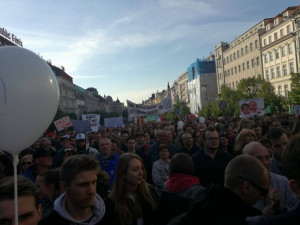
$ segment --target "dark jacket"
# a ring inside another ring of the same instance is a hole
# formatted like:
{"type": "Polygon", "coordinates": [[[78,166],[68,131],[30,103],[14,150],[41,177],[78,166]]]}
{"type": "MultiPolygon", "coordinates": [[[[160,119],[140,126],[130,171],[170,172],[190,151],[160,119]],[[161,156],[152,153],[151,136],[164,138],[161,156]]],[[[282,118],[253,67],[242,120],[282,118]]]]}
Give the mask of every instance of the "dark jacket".
{"type": "Polygon", "coordinates": [[[252,216],[261,214],[261,212],[241,200],[234,192],[229,189],[222,186],[211,185],[207,188],[204,200],[197,203],[186,213],[179,216],[170,221],[169,225],[199,225],[197,224],[206,225],[246,225],[245,218],[248,216],[252,216]]]}

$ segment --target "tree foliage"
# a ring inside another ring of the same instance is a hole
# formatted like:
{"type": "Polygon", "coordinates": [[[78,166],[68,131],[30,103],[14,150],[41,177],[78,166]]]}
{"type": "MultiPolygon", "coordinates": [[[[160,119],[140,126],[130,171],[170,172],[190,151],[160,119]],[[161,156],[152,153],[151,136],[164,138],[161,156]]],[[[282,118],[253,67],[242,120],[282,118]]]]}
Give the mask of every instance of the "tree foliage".
{"type": "Polygon", "coordinates": [[[288,102],[293,105],[299,105],[300,103],[300,73],[291,73],[291,91],[289,93],[288,102]]]}

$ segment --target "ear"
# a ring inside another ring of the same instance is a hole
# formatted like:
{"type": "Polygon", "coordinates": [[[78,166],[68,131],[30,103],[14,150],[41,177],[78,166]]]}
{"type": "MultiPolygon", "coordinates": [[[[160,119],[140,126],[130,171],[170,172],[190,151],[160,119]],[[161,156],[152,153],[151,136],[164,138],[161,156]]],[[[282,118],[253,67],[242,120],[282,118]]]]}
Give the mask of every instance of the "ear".
{"type": "Polygon", "coordinates": [[[241,185],[240,184],[240,189],[242,193],[247,195],[251,192],[252,188],[251,183],[248,181],[243,181],[241,185]]]}
{"type": "Polygon", "coordinates": [[[43,205],[39,204],[37,210],[37,212],[39,220],[41,219],[42,215],[42,206],[43,205]]]}
{"type": "Polygon", "coordinates": [[[289,179],[289,186],[293,192],[297,195],[298,198],[300,198],[300,186],[299,181],[298,183],[295,179],[291,179],[290,181],[289,179]]]}

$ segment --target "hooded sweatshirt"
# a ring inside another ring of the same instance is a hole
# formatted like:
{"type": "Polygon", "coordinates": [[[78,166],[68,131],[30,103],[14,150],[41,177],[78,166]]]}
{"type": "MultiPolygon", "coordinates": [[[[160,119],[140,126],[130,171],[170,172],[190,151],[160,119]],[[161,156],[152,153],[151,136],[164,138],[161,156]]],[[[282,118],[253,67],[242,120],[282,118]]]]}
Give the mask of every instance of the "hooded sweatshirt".
{"type": "Polygon", "coordinates": [[[73,225],[94,225],[98,223],[103,217],[105,213],[105,205],[101,197],[100,196],[96,194],[93,209],[93,215],[91,219],[88,219],[88,218],[83,221],[78,221],[73,218],[66,209],[66,194],[64,193],[55,201],[54,206],[54,211],[60,216],[71,223],[68,224],[73,225]]]}

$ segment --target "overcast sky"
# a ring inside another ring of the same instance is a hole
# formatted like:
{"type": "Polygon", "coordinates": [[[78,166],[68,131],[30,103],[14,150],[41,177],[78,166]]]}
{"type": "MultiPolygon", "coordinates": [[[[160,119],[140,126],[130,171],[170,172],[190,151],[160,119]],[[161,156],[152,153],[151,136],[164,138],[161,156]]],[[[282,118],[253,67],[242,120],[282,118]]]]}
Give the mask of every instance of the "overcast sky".
{"type": "Polygon", "coordinates": [[[32,0],[21,1],[23,0],[5,2],[2,0],[0,27],[2,27],[22,40],[24,47],[43,56],[46,60],[50,59],[54,65],[64,66],[67,73],[73,77],[73,82],[84,88],[95,87],[101,96],[110,95],[115,101],[117,97],[126,104],[127,99],[137,103],[140,103],[150,97],[152,93],[166,89],[168,82],[173,83],[197,58],[201,59],[208,56],[221,41],[230,42],[265,18],[274,17],[290,6],[296,6],[300,4],[298,0],[160,0],[32,0]]]}

